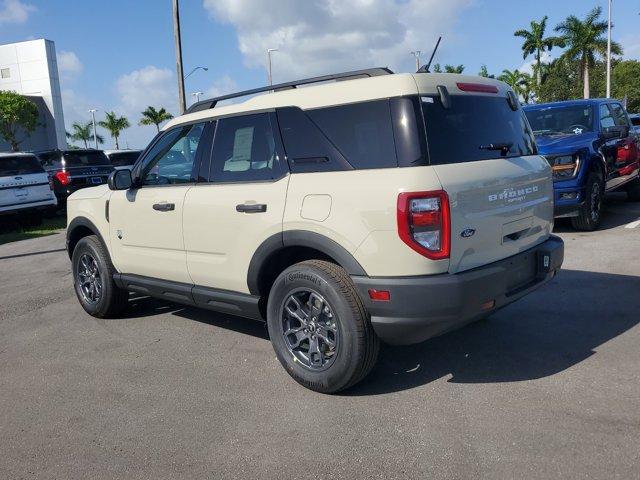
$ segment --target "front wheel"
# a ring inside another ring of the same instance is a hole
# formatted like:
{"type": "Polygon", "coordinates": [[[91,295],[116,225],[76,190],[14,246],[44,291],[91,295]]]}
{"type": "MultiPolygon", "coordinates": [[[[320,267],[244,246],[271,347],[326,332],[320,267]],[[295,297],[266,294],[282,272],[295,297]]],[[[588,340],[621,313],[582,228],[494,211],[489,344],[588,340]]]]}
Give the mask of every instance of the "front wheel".
{"type": "Polygon", "coordinates": [[[370,372],[376,361],[379,349],[379,340],[373,331],[366,311],[347,272],[337,265],[326,261],[310,260],[293,265],[280,274],[274,283],[269,296],[267,311],[267,321],[270,338],[277,357],[291,377],[304,386],[312,390],[324,393],[333,393],[346,389],[360,381],[370,372]]]}
{"type": "Polygon", "coordinates": [[[594,231],[600,226],[603,205],[604,189],[603,179],[601,173],[592,172],[588,178],[585,193],[585,200],[583,206],[580,208],[578,216],[571,218],[573,228],[580,231],[594,231]]]}

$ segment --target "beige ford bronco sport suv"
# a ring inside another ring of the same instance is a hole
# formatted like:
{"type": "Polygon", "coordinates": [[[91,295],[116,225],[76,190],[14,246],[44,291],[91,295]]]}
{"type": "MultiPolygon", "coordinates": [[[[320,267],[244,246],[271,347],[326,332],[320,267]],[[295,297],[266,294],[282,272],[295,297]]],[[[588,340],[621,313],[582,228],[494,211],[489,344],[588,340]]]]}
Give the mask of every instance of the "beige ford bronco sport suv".
{"type": "Polygon", "coordinates": [[[309,79],[228,95],[194,104],[186,114],[171,121],[146,149],[132,169],[112,172],[107,185],[80,190],[69,197],[67,241],[77,296],[85,311],[98,318],[116,316],[126,307],[129,291],[266,322],[276,355],[289,374],[302,385],[319,392],[338,392],[364,379],[376,362],[380,341],[396,344],[416,343],[477,320],[531,292],[556,275],[563,261],[563,241],[553,235],[553,187],[550,164],[537,153],[535,140],[516,97],[506,84],[491,79],[449,74],[398,74],[379,68],[309,79]],[[244,102],[219,107],[218,101],[254,94],[244,102]]]}

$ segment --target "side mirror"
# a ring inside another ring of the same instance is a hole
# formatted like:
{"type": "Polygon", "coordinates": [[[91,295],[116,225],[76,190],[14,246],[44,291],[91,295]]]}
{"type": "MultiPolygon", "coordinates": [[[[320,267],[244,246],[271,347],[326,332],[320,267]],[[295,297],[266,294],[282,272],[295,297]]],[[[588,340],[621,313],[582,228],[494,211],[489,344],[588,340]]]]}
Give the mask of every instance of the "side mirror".
{"type": "Polygon", "coordinates": [[[133,183],[131,173],[128,169],[114,170],[109,176],[107,182],[109,189],[114,190],[125,190],[130,189],[133,183]]]}

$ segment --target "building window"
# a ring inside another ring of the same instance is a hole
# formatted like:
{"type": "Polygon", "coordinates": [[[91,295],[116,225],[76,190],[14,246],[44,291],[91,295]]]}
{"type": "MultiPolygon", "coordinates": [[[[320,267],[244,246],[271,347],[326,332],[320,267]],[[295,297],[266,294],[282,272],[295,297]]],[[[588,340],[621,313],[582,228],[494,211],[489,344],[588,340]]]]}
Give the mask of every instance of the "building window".
{"type": "Polygon", "coordinates": [[[4,79],[6,78],[10,78],[10,69],[8,68],[4,68],[0,69],[0,77],[4,79]]]}

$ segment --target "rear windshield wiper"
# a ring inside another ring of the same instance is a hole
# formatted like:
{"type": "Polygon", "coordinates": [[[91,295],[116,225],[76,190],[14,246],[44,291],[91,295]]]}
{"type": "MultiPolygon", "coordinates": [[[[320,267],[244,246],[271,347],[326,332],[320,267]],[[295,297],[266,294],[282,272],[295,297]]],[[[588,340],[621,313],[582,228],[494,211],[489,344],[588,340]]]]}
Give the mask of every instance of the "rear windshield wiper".
{"type": "Polygon", "coordinates": [[[482,145],[479,147],[481,150],[500,151],[503,156],[507,154],[511,149],[513,145],[513,142],[506,142],[502,143],[491,143],[486,145],[482,145]]]}

